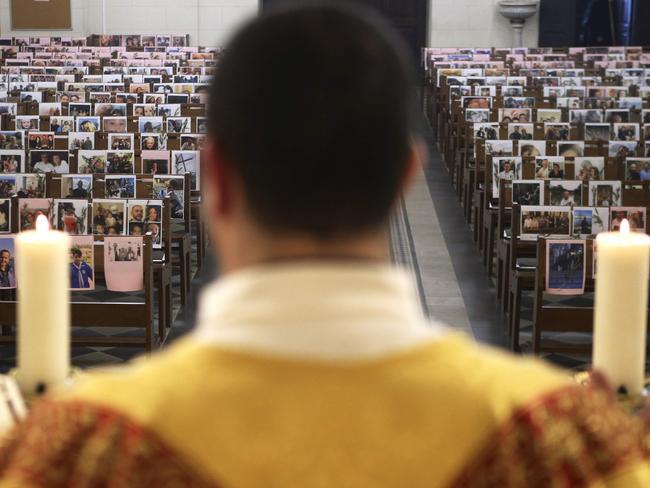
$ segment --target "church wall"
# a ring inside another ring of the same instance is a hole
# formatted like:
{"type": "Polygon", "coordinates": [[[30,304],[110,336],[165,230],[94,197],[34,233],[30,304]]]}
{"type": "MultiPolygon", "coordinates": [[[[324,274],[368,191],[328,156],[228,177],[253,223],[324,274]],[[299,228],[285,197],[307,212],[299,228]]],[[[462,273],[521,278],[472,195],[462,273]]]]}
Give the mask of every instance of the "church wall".
{"type": "MultiPolygon", "coordinates": [[[[258,0],[104,0],[106,13],[106,34],[150,33],[181,34],[190,34],[191,44],[210,45],[223,45],[233,30],[246,18],[258,12],[258,0]]],[[[56,31],[53,35],[85,35],[102,32],[102,0],[71,0],[72,14],[72,31],[56,31]]],[[[36,34],[49,35],[45,32],[15,31],[11,30],[10,9],[10,0],[0,0],[0,36],[15,36],[36,34]]]]}
{"type": "MultiPolygon", "coordinates": [[[[505,47],[512,46],[513,39],[512,32],[509,22],[498,13],[498,0],[430,0],[429,12],[428,43],[430,47],[505,47]]],[[[535,16],[527,20],[524,32],[524,45],[530,47],[538,46],[538,33],[539,15],[535,16]]]]}

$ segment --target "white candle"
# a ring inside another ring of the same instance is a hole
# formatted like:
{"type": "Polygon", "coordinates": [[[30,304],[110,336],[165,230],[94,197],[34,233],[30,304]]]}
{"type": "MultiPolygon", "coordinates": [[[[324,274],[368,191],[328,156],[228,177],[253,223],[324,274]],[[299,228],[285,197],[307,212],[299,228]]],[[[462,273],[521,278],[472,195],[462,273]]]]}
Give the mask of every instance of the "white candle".
{"type": "Polygon", "coordinates": [[[16,239],[16,263],[18,298],[18,358],[17,379],[23,391],[30,394],[59,386],[68,378],[70,367],[70,318],[69,267],[70,238],[64,233],[49,230],[48,218],[41,214],[36,220],[36,230],[21,232],[16,239]]]}
{"type": "Polygon", "coordinates": [[[629,394],[637,394],[642,391],[644,382],[646,349],[646,334],[648,307],[648,288],[650,245],[650,235],[629,232],[629,223],[624,219],[619,232],[600,233],[597,238],[597,266],[594,323],[593,362],[594,369],[603,372],[617,389],[624,386],[629,394]]]}

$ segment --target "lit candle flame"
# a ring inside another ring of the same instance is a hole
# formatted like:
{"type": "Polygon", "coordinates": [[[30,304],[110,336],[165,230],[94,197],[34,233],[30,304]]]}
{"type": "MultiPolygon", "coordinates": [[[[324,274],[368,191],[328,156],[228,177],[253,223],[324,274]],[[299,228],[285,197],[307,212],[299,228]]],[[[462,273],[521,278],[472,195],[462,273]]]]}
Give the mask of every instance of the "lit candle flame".
{"type": "Polygon", "coordinates": [[[37,232],[42,233],[48,232],[49,230],[49,223],[48,218],[44,215],[42,214],[37,217],[35,227],[37,232]]]}
{"type": "Polygon", "coordinates": [[[623,219],[620,225],[620,233],[623,234],[628,234],[630,231],[630,227],[629,222],[627,219],[623,219]]]}

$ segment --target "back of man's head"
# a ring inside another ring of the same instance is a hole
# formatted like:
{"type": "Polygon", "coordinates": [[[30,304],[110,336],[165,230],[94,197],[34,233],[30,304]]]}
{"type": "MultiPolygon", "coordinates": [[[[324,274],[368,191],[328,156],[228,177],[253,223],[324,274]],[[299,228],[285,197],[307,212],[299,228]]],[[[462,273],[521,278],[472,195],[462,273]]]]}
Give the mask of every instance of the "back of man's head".
{"type": "Polygon", "coordinates": [[[262,15],[241,30],[230,43],[218,67],[209,101],[209,125],[220,153],[242,182],[247,208],[255,222],[267,231],[289,234],[302,234],[319,239],[336,239],[379,229],[385,222],[401,188],[411,152],[411,139],[415,109],[415,84],[410,70],[409,55],[388,25],[372,12],[325,2],[287,7],[262,15]]]}

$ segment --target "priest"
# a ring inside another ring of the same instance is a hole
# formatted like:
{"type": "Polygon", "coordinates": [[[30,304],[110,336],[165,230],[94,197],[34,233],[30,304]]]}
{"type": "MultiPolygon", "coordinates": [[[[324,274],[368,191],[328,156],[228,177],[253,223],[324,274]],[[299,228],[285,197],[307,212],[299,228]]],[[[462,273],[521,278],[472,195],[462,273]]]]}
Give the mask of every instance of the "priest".
{"type": "Polygon", "coordinates": [[[261,15],[235,35],[219,65],[209,101],[210,144],[204,156],[204,211],[210,220],[212,238],[220,259],[222,277],[202,293],[196,331],[163,352],[139,360],[120,371],[90,373],[71,390],[43,398],[0,450],[0,487],[74,486],[237,487],[650,487],[649,440],[641,422],[623,413],[603,380],[579,387],[562,372],[533,359],[523,359],[476,345],[470,339],[423,318],[409,277],[388,264],[385,229],[390,213],[418,171],[423,150],[416,133],[415,85],[403,46],[385,24],[370,13],[346,7],[310,3],[261,15]]]}

